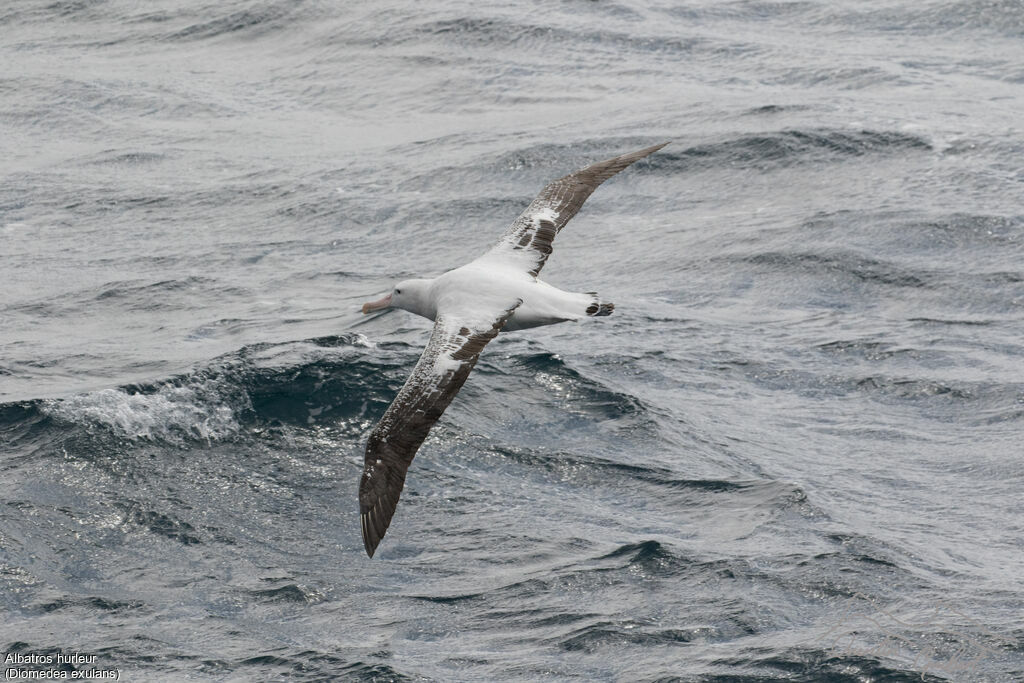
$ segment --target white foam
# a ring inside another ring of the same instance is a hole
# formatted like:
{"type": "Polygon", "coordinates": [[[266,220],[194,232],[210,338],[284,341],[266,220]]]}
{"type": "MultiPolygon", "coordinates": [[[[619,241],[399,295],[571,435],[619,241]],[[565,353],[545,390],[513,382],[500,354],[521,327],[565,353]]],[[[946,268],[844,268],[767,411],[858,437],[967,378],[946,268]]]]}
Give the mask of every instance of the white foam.
{"type": "Polygon", "coordinates": [[[359,333],[355,333],[352,337],[351,342],[353,346],[372,349],[376,348],[376,344],[373,342],[363,334],[359,333]]]}
{"type": "Polygon", "coordinates": [[[130,393],[121,389],[104,389],[67,398],[47,401],[42,409],[53,417],[64,422],[100,425],[128,438],[165,441],[177,443],[193,439],[211,442],[232,436],[240,429],[235,412],[215,382],[206,381],[193,385],[175,386],[166,384],[153,394],[130,393]]]}

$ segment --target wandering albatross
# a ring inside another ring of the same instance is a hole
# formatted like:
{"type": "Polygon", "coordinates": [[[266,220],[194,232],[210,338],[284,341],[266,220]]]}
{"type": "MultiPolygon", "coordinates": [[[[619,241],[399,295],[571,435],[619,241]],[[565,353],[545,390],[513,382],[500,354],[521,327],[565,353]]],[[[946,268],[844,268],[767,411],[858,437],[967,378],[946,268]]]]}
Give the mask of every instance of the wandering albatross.
{"type": "Polygon", "coordinates": [[[359,490],[362,536],[366,552],[371,558],[389,526],[405,482],[406,473],[419,447],[468,377],[485,345],[502,330],[516,330],[613,313],[614,304],[602,301],[595,293],[568,293],[543,282],[537,277],[551,252],[554,237],[579,210],[592,192],[602,183],[635,162],[662,148],[667,142],[594,164],[549,183],[487,253],[473,261],[432,279],[411,279],[398,283],[384,298],[362,305],[363,314],[386,308],[400,308],[435,321],[427,346],[412,373],[368,438],[359,490]]]}

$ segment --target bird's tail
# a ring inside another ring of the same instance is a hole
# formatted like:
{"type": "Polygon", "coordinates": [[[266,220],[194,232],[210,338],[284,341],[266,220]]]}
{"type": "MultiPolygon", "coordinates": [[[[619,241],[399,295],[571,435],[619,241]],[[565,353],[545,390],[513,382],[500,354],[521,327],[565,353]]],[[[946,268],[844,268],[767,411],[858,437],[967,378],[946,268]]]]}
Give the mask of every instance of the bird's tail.
{"type": "Polygon", "coordinates": [[[602,301],[596,292],[587,292],[592,297],[592,301],[588,306],[585,313],[589,316],[606,316],[611,315],[615,307],[614,303],[602,301]]]}

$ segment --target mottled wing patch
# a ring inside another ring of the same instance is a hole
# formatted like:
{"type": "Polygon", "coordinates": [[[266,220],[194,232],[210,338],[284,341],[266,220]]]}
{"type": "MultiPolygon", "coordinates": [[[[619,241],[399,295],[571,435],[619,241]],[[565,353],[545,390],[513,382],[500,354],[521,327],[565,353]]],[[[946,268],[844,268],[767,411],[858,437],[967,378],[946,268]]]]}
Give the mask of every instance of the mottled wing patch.
{"type": "Polygon", "coordinates": [[[528,271],[535,277],[539,274],[540,270],[553,249],[553,242],[558,230],[555,221],[547,218],[536,217],[533,222],[532,229],[523,231],[523,235],[513,249],[522,249],[531,250],[537,254],[536,265],[528,271]]]}

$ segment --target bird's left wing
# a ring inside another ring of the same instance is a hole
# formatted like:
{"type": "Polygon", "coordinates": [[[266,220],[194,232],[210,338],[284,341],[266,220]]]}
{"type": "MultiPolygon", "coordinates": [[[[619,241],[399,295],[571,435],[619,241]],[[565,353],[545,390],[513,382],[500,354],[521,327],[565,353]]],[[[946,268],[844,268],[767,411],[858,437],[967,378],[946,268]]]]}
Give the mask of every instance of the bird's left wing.
{"type": "Polygon", "coordinates": [[[509,307],[488,315],[462,316],[438,315],[428,344],[408,379],[368,439],[359,491],[362,535],[366,551],[371,558],[387,530],[397,506],[408,468],[428,433],[465,382],[485,345],[496,336],[522,301],[517,300],[509,307]]]}
{"type": "Polygon", "coordinates": [[[534,277],[538,276],[552,250],[552,243],[558,233],[580,209],[588,197],[605,181],[637,161],[655,152],[670,143],[666,142],[596,163],[549,183],[518,218],[509,227],[494,246],[478,260],[497,260],[516,263],[534,277]]]}

